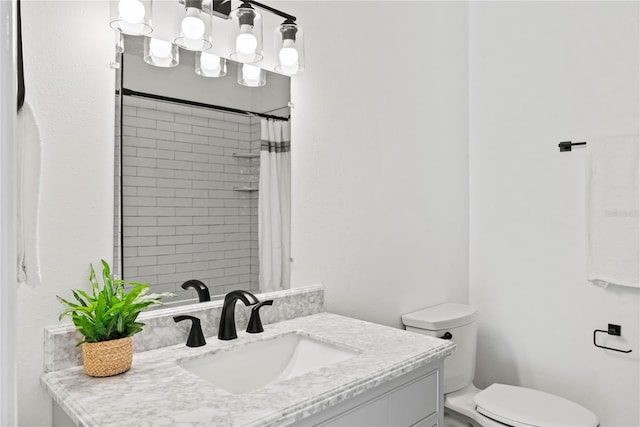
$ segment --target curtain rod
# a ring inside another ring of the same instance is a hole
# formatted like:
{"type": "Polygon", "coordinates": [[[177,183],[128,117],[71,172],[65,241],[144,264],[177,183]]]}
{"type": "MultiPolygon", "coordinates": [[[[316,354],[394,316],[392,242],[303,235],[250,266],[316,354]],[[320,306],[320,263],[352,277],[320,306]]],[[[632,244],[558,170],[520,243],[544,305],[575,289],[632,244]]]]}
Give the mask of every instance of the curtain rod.
{"type": "MultiPolygon", "coordinates": [[[[209,104],[175,98],[168,97],[160,95],[144,93],[123,88],[121,93],[124,95],[141,97],[181,104],[184,104],[199,107],[219,110],[232,113],[247,115],[252,115],[264,118],[279,120],[289,120],[289,117],[285,117],[256,112],[209,104]]],[[[279,107],[283,109],[287,107],[279,107]]]]}

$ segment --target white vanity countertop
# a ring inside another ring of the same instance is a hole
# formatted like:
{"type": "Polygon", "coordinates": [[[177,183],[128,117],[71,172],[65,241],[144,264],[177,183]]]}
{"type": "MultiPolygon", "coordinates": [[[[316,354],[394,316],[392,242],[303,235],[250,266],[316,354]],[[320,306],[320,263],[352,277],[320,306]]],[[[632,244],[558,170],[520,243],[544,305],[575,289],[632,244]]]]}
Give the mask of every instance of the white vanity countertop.
{"type": "Polygon", "coordinates": [[[452,353],[456,345],[452,342],[328,313],[322,313],[267,325],[262,334],[249,334],[238,330],[238,340],[221,341],[214,337],[208,337],[206,346],[195,348],[178,345],[134,354],[132,369],[125,374],[104,378],[92,378],[85,375],[82,366],[48,373],[42,375],[42,382],[51,395],[76,424],[83,426],[273,426],[287,425],[318,412],[452,353]],[[234,395],[181,368],[177,362],[256,341],[272,338],[295,331],[322,340],[358,349],[361,353],[345,361],[241,395],[234,395]]]}

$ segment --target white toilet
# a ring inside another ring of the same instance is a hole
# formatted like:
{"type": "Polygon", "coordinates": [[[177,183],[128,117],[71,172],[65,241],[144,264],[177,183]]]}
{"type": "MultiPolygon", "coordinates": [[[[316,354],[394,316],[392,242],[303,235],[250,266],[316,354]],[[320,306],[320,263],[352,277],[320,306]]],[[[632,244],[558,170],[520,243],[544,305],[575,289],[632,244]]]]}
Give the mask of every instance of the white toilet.
{"type": "Polygon", "coordinates": [[[431,336],[453,340],[457,346],[456,351],[445,359],[444,369],[445,417],[445,427],[471,426],[494,427],[510,426],[515,427],[597,427],[599,423],[597,416],[587,409],[571,401],[554,395],[531,389],[501,384],[493,384],[482,391],[472,384],[475,371],[477,325],[476,320],[476,310],[468,305],[451,303],[445,303],[401,316],[407,330],[431,336]]]}

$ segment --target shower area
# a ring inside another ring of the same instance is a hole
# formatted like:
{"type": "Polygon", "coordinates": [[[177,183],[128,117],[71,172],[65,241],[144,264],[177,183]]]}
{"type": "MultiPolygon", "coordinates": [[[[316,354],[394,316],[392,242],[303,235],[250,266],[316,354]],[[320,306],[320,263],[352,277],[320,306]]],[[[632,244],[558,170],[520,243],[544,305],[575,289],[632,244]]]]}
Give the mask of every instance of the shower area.
{"type": "Polygon", "coordinates": [[[222,294],[235,289],[258,291],[258,186],[260,146],[260,118],[124,95],[122,116],[123,134],[122,196],[125,208],[123,212],[123,275],[130,281],[154,283],[154,291],[183,291],[175,285],[190,279],[198,279],[207,284],[213,294],[222,294]]]}
{"type": "Polygon", "coordinates": [[[193,290],[183,290],[180,285],[189,280],[196,279],[206,283],[212,296],[219,296],[236,289],[260,292],[259,227],[260,160],[263,138],[261,122],[265,117],[274,118],[289,117],[289,107],[262,114],[121,88],[116,96],[116,137],[114,259],[117,275],[129,282],[151,283],[151,292],[175,292],[177,296],[174,302],[194,298],[193,290]]]}

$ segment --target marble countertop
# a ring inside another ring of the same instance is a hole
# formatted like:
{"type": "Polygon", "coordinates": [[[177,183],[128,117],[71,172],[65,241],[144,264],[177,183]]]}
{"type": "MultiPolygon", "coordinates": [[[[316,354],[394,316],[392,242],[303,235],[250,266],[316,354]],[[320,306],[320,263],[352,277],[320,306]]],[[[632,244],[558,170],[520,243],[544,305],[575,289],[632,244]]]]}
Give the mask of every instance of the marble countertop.
{"type": "Polygon", "coordinates": [[[287,425],[323,410],[452,353],[456,345],[451,342],[329,313],[321,313],[268,325],[262,334],[248,334],[238,330],[238,340],[220,341],[215,337],[208,337],[206,346],[191,349],[182,344],[134,354],[132,369],[125,374],[104,378],[91,378],[85,374],[81,366],[43,374],[42,382],[50,394],[76,424],[83,426],[257,426],[261,427],[287,425]],[[177,363],[237,346],[272,338],[292,332],[299,332],[323,341],[340,344],[359,351],[358,355],[338,363],[242,395],[234,395],[181,368],[177,363]]]}

